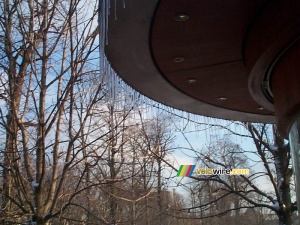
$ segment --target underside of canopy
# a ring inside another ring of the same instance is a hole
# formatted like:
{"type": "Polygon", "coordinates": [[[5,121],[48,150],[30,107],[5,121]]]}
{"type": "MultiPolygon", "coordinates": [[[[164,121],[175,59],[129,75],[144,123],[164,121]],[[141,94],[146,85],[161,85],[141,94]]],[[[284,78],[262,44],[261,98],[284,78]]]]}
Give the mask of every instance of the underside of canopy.
{"type": "MultiPolygon", "coordinates": [[[[121,78],[131,87],[146,96],[156,101],[177,109],[205,116],[234,120],[271,123],[281,120],[281,115],[292,114],[299,109],[300,96],[297,85],[293,88],[290,83],[278,81],[271,83],[272,75],[278,73],[275,66],[281,64],[281,60],[292,50],[298,52],[298,39],[300,35],[300,1],[270,0],[212,0],[208,1],[197,0],[131,0],[126,2],[126,6],[118,3],[110,5],[110,13],[108,17],[107,42],[105,53],[112,67],[121,78]],[[292,88],[296,90],[294,94],[298,100],[287,106],[294,110],[287,112],[280,107],[274,107],[274,96],[272,84],[282,85],[282,91],[292,88]]],[[[296,83],[300,69],[296,65],[291,75],[296,83]]],[[[297,64],[297,57],[294,53],[288,60],[297,64]]],[[[287,126],[288,120],[282,122],[283,126],[287,126]]]]}

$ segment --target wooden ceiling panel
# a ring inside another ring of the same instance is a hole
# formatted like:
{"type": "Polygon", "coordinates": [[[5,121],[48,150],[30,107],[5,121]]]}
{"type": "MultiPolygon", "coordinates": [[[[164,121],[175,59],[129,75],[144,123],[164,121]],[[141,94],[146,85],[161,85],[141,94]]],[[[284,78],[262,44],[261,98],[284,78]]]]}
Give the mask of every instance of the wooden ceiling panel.
{"type": "Polygon", "coordinates": [[[258,0],[244,0],[242,5],[239,0],[212,0],[208,1],[190,0],[178,0],[175,5],[173,0],[161,0],[152,23],[151,38],[151,44],[153,57],[158,67],[163,75],[171,84],[184,93],[203,102],[220,107],[237,111],[264,114],[271,114],[270,111],[264,110],[253,100],[248,90],[248,75],[243,60],[243,45],[246,34],[253,21],[263,7],[266,1],[258,0]],[[186,21],[178,21],[174,18],[179,14],[183,14],[189,17],[186,21]],[[197,79],[196,83],[190,84],[185,81],[190,78],[197,79]],[[228,98],[224,101],[217,100],[223,96],[228,98]],[[181,58],[181,62],[176,62],[176,58],[181,58]]]}
{"type": "Polygon", "coordinates": [[[151,35],[151,42],[154,59],[159,67],[163,72],[168,72],[190,68],[194,68],[238,60],[242,60],[242,48],[246,32],[264,1],[245,0],[242,4],[238,4],[239,0],[222,1],[220,0],[202,1],[196,0],[178,0],[175,5],[173,0],[162,0],[159,5],[153,23],[151,35]],[[179,14],[185,14],[189,16],[189,20],[182,22],[175,21],[175,18],[179,14]],[[173,61],[175,57],[182,57],[185,59],[183,63],[174,65],[173,61]]]}
{"type": "Polygon", "coordinates": [[[172,84],[178,88],[183,92],[199,100],[215,106],[243,112],[247,112],[265,114],[270,114],[270,112],[266,110],[262,110],[258,104],[253,100],[248,91],[247,86],[248,81],[246,72],[242,61],[235,62],[205,67],[182,71],[167,73],[166,76],[172,84]],[[189,83],[190,79],[194,80],[194,83],[189,83]],[[222,98],[226,98],[226,100],[222,100],[222,98]]]}

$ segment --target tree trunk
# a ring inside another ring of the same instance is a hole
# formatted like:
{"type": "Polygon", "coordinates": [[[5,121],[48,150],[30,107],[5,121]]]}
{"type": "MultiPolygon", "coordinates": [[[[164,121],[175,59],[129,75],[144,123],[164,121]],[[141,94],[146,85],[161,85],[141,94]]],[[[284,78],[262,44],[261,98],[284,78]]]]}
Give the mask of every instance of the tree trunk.
{"type": "Polygon", "coordinates": [[[114,118],[114,109],[113,102],[109,109],[110,111],[110,133],[111,131],[110,138],[110,147],[109,151],[110,155],[109,157],[110,177],[111,181],[109,185],[109,191],[110,195],[109,199],[110,215],[110,225],[116,225],[117,205],[115,197],[115,186],[114,181],[116,177],[115,159],[116,149],[116,138],[114,118]]]}
{"type": "Polygon", "coordinates": [[[161,190],[161,174],[162,170],[161,165],[161,159],[158,158],[158,173],[157,190],[157,198],[158,214],[158,225],[162,225],[162,207],[161,190]]]}
{"type": "Polygon", "coordinates": [[[6,145],[4,153],[4,157],[3,166],[4,164],[3,173],[3,187],[2,185],[3,191],[3,198],[2,202],[3,202],[1,207],[3,210],[4,215],[10,214],[11,209],[9,196],[10,197],[11,196],[12,180],[10,169],[12,165],[13,164],[11,164],[14,159],[14,152],[16,152],[16,141],[17,129],[15,121],[13,117],[15,117],[13,115],[9,115],[7,124],[12,129],[9,131],[7,131],[6,138],[6,145]]]}
{"type": "Polygon", "coordinates": [[[290,188],[290,179],[292,175],[292,171],[289,167],[289,162],[290,154],[289,145],[285,144],[283,139],[278,136],[276,132],[274,132],[275,134],[275,145],[278,147],[273,151],[272,152],[274,157],[276,173],[277,175],[277,184],[282,204],[283,205],[279,205],[279,213],[278,211],[279,219],[279,224],[282,225],[291,225],[293,224],[292,217],[292,208],[290,188]]]}

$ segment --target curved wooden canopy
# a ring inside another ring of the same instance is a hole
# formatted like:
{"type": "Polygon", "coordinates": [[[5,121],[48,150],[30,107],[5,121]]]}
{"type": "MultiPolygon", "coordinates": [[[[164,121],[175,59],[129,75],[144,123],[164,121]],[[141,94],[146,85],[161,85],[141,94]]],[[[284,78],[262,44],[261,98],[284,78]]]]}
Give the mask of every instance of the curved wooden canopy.
{"type": "Polygon", "coordinates": [[[108,33],[108,44],[106,48],[106,54],[112,66],[124,81],[138,91],[154,100],[175,108],[201,115],[227,119],[271,123],[275,122],[272,86],[269,82],[274,66],[286,50],[292,48],[293,44],[300,35],[300,1],[296,0],[287,1],[283,0],[192,0],[131,0],[126,2],[126,7],[122,9],[122,5],[112,6],[112,11],[116,10],[116,19],[113,12],[109,18],[108,33]]]}

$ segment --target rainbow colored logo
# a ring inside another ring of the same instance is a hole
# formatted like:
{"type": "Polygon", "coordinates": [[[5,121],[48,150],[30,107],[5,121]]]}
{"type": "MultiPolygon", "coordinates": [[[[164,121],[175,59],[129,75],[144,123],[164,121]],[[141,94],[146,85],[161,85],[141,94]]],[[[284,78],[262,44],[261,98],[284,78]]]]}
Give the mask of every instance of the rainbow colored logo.
{"type": "Polygon", "coordinates": [[[182,176],[190,177],[191,177],[191,176],[193,173],[195,169],[195,166],[197,165],[181,165],[176,176],[179,177],[184,177],[182,176]]]}

